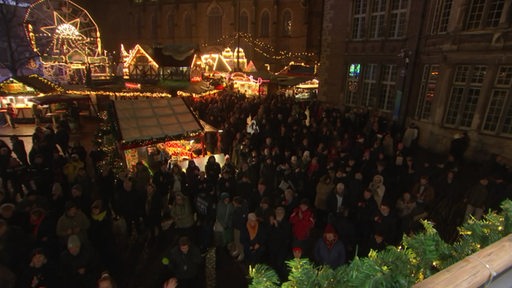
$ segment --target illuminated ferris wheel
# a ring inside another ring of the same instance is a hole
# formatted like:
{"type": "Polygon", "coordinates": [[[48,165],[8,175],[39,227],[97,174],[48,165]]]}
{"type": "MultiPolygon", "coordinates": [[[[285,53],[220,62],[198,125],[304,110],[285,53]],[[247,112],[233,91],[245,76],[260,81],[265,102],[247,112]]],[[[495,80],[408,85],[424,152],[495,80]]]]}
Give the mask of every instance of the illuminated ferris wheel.
{"type": "Polygon", "coordinates": [[[71,1],[55,0],[39,0],[34,3],[28,8],[25,19],[25,25],[27,34],[34,50],[42,56],[62,56],[67,57],[71,54],[78,54],[84,57],[95,57],[100,56],[102,52],[100,34],[97,25],[88,12],[84,9],[71,1]]]}

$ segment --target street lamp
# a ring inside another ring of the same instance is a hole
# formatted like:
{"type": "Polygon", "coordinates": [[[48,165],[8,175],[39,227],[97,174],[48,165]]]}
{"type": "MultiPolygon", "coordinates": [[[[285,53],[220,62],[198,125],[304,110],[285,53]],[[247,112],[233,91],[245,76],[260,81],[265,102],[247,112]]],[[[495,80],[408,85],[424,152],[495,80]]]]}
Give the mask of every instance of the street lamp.
{"type": "MultiPolygon", "coordinates": [[[[410,59],[411,52],[409,49],[403,48],[397,56],[402,60],[400,72],[400,82],[399,89],[396,90],[396,97],[394,105],[393,116],[394,121],[401,121],[401,108],[405,92],[406,86],[406,82],[408,66],[410,59]]],[[[402,123],[398,123],[396,124],[402,125],[402,123]]]]}

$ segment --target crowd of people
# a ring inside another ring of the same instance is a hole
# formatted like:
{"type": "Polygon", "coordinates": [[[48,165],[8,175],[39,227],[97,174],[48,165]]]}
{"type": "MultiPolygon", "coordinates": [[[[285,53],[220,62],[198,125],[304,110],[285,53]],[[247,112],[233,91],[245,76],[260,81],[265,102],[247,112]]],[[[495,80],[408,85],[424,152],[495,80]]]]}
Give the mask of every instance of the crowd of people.
{"type": "Polygon", "coordinates": [[[189,104],[201,119],[221,129],[220,141],[211,143],[209,152],[226,154],[223,165],[210,155],[204,170],[190,159],[185,170],[164,155],[151,167],[140,161],[132,171],[115,174],[111,167],[98,165],[105,156],[99,149],[87,151],[78,141],[69,146],[69,128],[62,122],[55,131],[50,127],[37,126],[32,139],[34,145],[27,154],[20,139],[13,136],[11,144],[0,142],[0,287],[114,287],[122,278],[125,243],[133,239],[143,239],[150,248],[158,241],[166,241],[170,248],[163,252],[159,272],[159,283],[181,287],[200,287],[205,255],[210,248],[215,246],[243,265],[262,263],[269,265],[285,280],[288,273],[285,261],[297,257],[306,257],[318,264],[335,268],[348,262],[355,256],[366,256],[371,249],[378,250],[399,243],[403,234],[410,234],[422,230],[421,219],[430,219],[448,242],[458,224],[472,216],[478,219],[488,209],[499,210],[500,201],[511,196],[510,172],[500,156],[495,157],[478,173],[476,182],[459,177],[467,165],[463,150],[466,146],[455,143],[446,159],[438,163],[425,159],[417,145],[421,133],[413,123],[402,130],[384,114],[373,114],[367,111],[345,111],[317,102],[299,102],[281,95],[249,98],[227,94],[218,97],[192,99],[189,104]],[[87,162],[92,164],[92,171],[87,170],[87,162]]]}

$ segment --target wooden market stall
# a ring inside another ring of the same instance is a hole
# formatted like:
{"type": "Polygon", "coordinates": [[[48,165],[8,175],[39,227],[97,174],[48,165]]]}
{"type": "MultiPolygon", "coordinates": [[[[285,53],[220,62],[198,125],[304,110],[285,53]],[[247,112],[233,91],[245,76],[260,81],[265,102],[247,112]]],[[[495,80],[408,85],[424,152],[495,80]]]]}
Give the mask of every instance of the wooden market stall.
{"type": "Polygon", "coordinates": [[[21,119],[27,119],[29,120],[34,118],[34,107],[30,100],[35,97],[41,97],[53,95],[64,92],[64,90],[61,86],[37,75],[33,74],[28,76],[21,76],[11,77],[5,80],[0,83],[0,106],[5,107],[9,103],[13,104],[16,114],[16,118],[21,119]]]}
{"type": "Polygon", "coordinates": [[[147,164],[149,168],[154,168],[157,163],[165,159],[180,164],[191,159],[201,160],[206,154],[203,135],[206,131],[202,123],[190,109],[183,99],[179,97],[164,97],[165,98],[130,99],[113,101],[114,112],[118,127],[119,145],[128,168],[132,170],[136,163],[140,161],[147,164]]]}

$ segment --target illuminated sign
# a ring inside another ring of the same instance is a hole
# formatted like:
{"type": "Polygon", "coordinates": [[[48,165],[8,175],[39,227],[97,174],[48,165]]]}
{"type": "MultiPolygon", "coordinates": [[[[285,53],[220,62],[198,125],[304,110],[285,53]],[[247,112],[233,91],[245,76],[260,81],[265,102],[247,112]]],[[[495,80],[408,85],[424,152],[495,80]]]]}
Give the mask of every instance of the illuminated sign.
{"type": "Polygon", "coordinates": [[[130,89],[141,89],[141,85],[140,83],[126,82],[125,83],[125,88],[130,89]]]}

